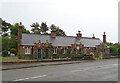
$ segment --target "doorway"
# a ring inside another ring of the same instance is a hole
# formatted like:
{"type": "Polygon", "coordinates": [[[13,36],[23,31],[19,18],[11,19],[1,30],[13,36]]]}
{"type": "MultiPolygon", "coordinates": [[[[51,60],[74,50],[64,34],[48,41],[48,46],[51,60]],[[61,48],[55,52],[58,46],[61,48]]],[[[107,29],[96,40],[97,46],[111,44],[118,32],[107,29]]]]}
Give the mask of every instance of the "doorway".
{"type": "Polygon", "coordinates": [[[38,49],[38,57],[36,58],[41,59],[41,49],[38,49]]]}
{"type": "Polygon", "coordinates": [[[48,59],[49,57],[49,51],[48,47],[45,51],[45,58],[48,59]]]}

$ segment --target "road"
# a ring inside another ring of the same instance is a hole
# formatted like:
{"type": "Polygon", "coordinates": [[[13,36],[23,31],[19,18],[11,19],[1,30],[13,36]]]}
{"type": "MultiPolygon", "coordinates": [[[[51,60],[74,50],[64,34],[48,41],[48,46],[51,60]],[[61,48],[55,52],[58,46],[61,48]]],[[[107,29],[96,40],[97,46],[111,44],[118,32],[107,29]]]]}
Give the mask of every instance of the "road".
{"type": "Polygon", "coordinates": [[[80,63],[72,64],[56,65],[49,66],[45,66],[29,68],[20,69],[8,70],[4,70],[2,73],[2,77],[3,81],[117,81],[118,79],[118,59],[108,59],[104,60],[101,60],[89,62],[80,63]]]}

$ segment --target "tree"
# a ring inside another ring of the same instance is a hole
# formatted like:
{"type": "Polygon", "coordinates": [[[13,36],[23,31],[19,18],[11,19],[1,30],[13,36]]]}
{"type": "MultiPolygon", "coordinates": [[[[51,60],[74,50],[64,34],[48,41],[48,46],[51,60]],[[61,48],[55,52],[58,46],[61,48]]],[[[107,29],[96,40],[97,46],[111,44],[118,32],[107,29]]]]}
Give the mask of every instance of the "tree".
{"type": "Polygon", "coordinates": [[[42,33],[45,34],[48,32],[45,32],[49,30],[49,27],[47,27],[47,24],[43,22],[42,21],[40,28],[42,33]]]}
{"type": "Polygon", "coordinates": [[[0,30],[2,33],[2,21],[3,21],[1,17],[0,19],[0,30]]]}
{"type": "MultiPolygon", "coordinates": [[[[17,23],[15,24],[10,26],[11,34],[17,36],[18,35],[18,31],[19,23],[17,23]]],[[[27,31],[25,27],[24,28],[24,24],[22,28],[22,33],[30,33],[28,29],[27,31]]]]}
{"type": "Polygon", "coordinates": [[[120,54],[120,46],[118,49],[118,53],[120,54]]]}
{"type": "Polygon", "coordinates": [[[11,39],[8,39],[8,36],[2,36],[2,50],[11,50],[9,49],[13,48],[17,49],[17,42],[19,41],[16,40],[14,35],[11,35],[11,39]]]}
{"type": "Polygon", "coordinates": [[[2,31],[4,35],[8,30],[10,28],[11,24],[6,22],[7,21],[2,21],[2,31]]]}
{"type": "Polygon", "coordinates": [[[31,31],[36,34],[41,34],[41,31],[39,27],[40,27],[39,24],[40,23],[35,22],[37,23],[32,23],[34,24],[30,25],[32,27],[31,31]]]}
{"type": "Polygon", "coordinates": [[[64,31],[58,27],[57,27],[56,31],[56,35],[59,36],[66,36],[66,35],[64,31]]]}
{"type": "Polygon", "coordinates": [[[52,30],[55,30],[56,31],[56,35],[59,36],[66,36],[65,32],[61,29],[53,24],[50,26],[51,31],[52,30]]]}
{"type": "Polygon", "coordinates": [[[51,30],[56,30],[57,29],[57,25],[56,27],[53,23],[50,27],[51,30]]]}
{"type": "Polygon", "coordinates": [[[110,49],[111,53],[118,53],[118,47],[116,46],[110,46],[110,49]]]}

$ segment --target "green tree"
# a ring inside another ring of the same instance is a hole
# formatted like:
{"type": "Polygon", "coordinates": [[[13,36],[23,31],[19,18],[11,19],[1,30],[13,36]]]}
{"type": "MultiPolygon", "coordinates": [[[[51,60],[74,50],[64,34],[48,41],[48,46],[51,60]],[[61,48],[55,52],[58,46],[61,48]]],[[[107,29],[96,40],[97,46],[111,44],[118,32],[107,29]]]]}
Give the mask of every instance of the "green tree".
{"type": "Polygon", "coordinates": [[[0,30],[2,30],[2,21],[3,21],[1,17],[0,19],[0,30]]]}
{"type": "Polygon", "coordinates": [[[66,36],[65,32],[61,29],[53,24],[50,26],[51,31],[52,30],[55,30],[56,31],[56,35],[59,36],[66,36]]]}
{"type": "Polygon", "coordinates": [[[110,46],[110,52],[113,53],[118,53],[118,47],[116,46],[110,46]]]}
{"type": "Polygon", "coordinates": [[[5,21],[2,21],[2,31],[4,35],[8,30],[10,28],[11,24],[5,21]]]}
{"type": "Polygon", "coordinates": [[[51,30],[56,30],[57,29],[57,25],[56,27],[53,23],[50,27],[51,30]]]}
{"type": "Polygon", "coordinates": [[[45,34],[48,32],[45,32],[49,30],[49,27],[47,27],[47,24],[43,22],[42,21],[40,28],[42,33],[45,34]]]}
{"type": "Polygon", "coordinates": [[[36,34],[41,34],[41,31],[39,27],[40,27],[39,23],[37,22],[35,23],[34,23],[31,25],[30,26],[32,27],[31,31],[36,34]]]}
{"type": "Polygon", "coordinates": [[[120,53],[120,46],[118,49],[118,53],[120,53]]]}
{"type": "MultiPolygon", "coordinates": [[[[19,23],[15,23],[17,24],[11,25],[10,30],[11,30],[11,34],[17,36],[18,35],[18,31],[19,23]]],[[[22,28],[22,33],[30,33],[28,29],[27,31],[25,27],[24,28],[24,24],[22,28]]]]}
{"type": "Polygon", "coordinates": [[[56,31],[56,35],[59,36],[66,36],[66,35],[64,31],[58,27],[57,27],[56,31]]]}
{"type": "Polygon", "coordinates": [[[17,36],[11,35],[11,39],[8,39],[8,36],[2,36],[2,50],[10,50],[12,48],[18,49],[17,48],[18,43],[17,45],[18,41],[14,38],[17,36]]]}

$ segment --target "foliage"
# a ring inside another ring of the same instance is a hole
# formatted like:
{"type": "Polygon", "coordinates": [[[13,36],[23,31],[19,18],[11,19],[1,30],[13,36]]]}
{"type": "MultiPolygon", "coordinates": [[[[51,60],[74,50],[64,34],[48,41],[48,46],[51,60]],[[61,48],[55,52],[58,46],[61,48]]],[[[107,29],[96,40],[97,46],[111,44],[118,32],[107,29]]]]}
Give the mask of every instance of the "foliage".
{"type": "Polygon", "coordinates": [[[2,56],[4,57],[8,56],[8,52],[9,51],[5,50],[3,51],[2,52],[2,56]]]}
{"type": "Polygon", "coordinates": [[[110,50],[110,53],[115,54],[119,52],[120,54],[120,47],[119,46],[115,46],[115,45],[108,42],[107,41],[106,45],[109,46],[110,50]]]}
{"type": "Polygon", "coordinates": [[[49,28],[48,26],[47,28],[47,24],[43,22],[42,21],[40,28],[42,33],[45,34],[47,30],[48,32],[49,28]]]}
{"type": "Polygon", "coordinates": [[[14,48],[17,49],[17,41],[14,37],[16,36],[12,35],[10,40],[9,38],[8,40],[8,36],[2,36],[2,50],[10,50],[10,48],[14,48]]]}
{"type": "Polygon", "coordinates": [[[54,49],[55,46],[51,45],[49,45],[48,48],[53,49],[54,49]]]}
{"type": "Polygon", "coordinates": [[[110,53],[117,53],[118,51],[118,47],[116,46],[110,46],[110,53]]]}
{"type": "Polygon", "coordinates": [[[59,36],[66,36],[66,35],[64,31],[58,27],[57,27],[56,31],[56,35],[59,36]]]}
{"type": "Polygon", "coordinates": [[[12,53],[17,54],[17,50],[15,48],[11,48],[10,51],[12,53]]]}
{"type": "Polygon", "coordinates": [[[34,23],[31,25],[30,26],[32,27],[31,31],[36,34],[41,34],[41,31],[39,27],[40,27],[39,23],[37,22],[35,23],[34,23]]]}
{"type": "Polygon", "coordinates": [[[56,30],[56,35],[59,36],[66,36],[65,32],[61,29],[53,24],[50,26],[51,31],[52,30],[56,30]]]}
{"type": "Polygon", "coordinates": [[[11,24],[5,21],[2,21],[2,32],[4,32],[4,33],[8,31],[8,30],[11,25],[11,24]]]}
{"type": "MultiPolygon", "coordinates": [[[[10,26],[11,34],[16,36],[16,38],[18,34],[18,30],[19,24],[18,23],[15,24],[10,26]]],[[[30,33],[28,29],[27,31],[26,29],[23,24],[22,29],[22,33],[30,33]]]]}
{"type": "Polygon", "coordinates": [[[71,53],[71,49],[69,48],[68,47],[67,54],[70,54],[71,53]]]}
{"type": "Polygon", "coordinates": [[[120,46],[118,49],[118,53],[120,53],[120,46]]]}
{"type": "Polygon", "coordinates": [[[21,55],[17,57],[20,59],[27,59],[28,60],[33,59],[32,55],[30,54],[26,54],[28,55],[21,55]]]}
{"type": "Polygon", "coordinates": [[[105,43],[107,44],[105,45],[110,46],[110,43],[108,42],[105,43]]]}
{"type": "Polygon", "coordinates": [[[56,30],[57,26],[56,27],[53,23],[50,27],[51,30],[56,30]]]}
{"type": "Polygon", "coordinates": [[[2,52],[2,37],[0,35],[0,52],[2,52]]]}
{"type": "MultiPolygon", "coordinates": [[[[90,58],[90,60],[94,58],[91,56],[85,56],[85,54],[82,58],[82,59],[86,59],[89,60],[90,58]]],[[[95,56],[98,58],[99,58],[99,56],[95,56]]]]}

